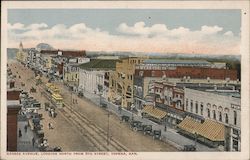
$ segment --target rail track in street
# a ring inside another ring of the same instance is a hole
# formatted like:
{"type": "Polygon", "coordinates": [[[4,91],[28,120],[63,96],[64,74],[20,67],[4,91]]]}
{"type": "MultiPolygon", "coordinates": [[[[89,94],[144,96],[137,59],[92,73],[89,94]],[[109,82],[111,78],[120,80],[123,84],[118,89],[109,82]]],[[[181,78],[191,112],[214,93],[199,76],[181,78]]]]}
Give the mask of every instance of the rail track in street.
{"type": "MultiPolygon", "coordinates": [[[[129,149],[114,138],[111,139],[109,135],[107,136],[108,132],[106,132],[101,128],[89,120],[87,117],[80,113],[72,109],[68,103],[64,102],[64,107],[60,108],[57,108],[58,112],[72,125],[80,132],[82,136],[86,137],[87,140],[92,144],[96,151],[120,151],[118,152],[124,151],[128,151],[129,149]]],[[[41,92],[41,96],[42,95],[54,105],[56,104],[52,101],[50,94],[46,91],[45,86],[45,84],[41,84],[37,86],[35,85],[36,83],[35,79],[29,79],[29,81],[33,83],[33,85],[37,88],[39,88],[39,92],[41,92]]],[[[23,70],[22,69],[21,71],[24,76],[25,74],[23,70]]]]}

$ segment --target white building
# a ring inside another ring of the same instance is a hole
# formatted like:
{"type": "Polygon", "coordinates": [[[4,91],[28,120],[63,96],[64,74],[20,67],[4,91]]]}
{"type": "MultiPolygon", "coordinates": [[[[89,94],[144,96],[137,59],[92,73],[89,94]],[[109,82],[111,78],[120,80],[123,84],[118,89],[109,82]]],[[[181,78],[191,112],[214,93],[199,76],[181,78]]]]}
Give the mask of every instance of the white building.
{"type": "Polygon", "coordinates": [[[216,90],[212,91],[212,90],[209,91],[186,88],[185,87],[184,92],[185,101],[184,108],[185,111],[205,118],[206,119],[210,119],[219,123],[223,124],[225,127],[225,150],[234,151],[241,151],[241,145],[240,147],[241,141],[240,135],[241,129],[240,130],[241,122],[241,111],[240,94],[233,90],[216,90]]]}
{"type": "Polygon", "coordinates": [[[87,63],[85,63],[79,66],[79,85],[78,90],[81,91],[93,93],[97,94],[101,94],[104,98],[107,98],[108,94],[109,84],[109,74],[115,70],[116,61],[118,60],[98,59],[94,59],[87,63]]]}

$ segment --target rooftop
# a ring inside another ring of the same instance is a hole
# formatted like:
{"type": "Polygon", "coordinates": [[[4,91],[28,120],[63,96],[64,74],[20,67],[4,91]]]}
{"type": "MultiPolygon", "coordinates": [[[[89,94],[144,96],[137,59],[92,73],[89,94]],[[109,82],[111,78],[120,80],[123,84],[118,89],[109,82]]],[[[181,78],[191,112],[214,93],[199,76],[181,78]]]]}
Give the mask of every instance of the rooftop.
{"type": "Polygon", "coordinates": [[[207,61],[203,60],[178,60],[162,59],[146,59],[145,61],[144,59],[144,64],[208,64],[206,65],[211,64],[207,61]]]}
{"type": "Polygon", "coordinates": [[[113,59],[92,59],[90,62],[86,63],[85,63],[79,66],[82,69],[89,69],[104,70],[114,70],[116,67],[116,62],[119,60],[113,59]]]}
{"type": "Polygon", "coordinates": [[[48,54],[59,55],[60,51],[62,55],[62,56],[69,57],[81,57],[86,56],[86,51],[84,50],[78,51],[74,51],[66,50],[68,51],[58,50],[41,50],[40,53],[43,54],[48,54]]]}

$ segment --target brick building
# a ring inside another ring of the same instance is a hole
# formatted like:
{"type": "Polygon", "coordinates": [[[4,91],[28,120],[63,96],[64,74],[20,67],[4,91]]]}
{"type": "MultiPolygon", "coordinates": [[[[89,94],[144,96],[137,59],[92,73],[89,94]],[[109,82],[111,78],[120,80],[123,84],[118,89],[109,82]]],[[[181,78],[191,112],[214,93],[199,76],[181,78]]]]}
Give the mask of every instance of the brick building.
{"type": "Polygon", "coordinates": [[[13,89],[9,89],[7,92],[7,151],[17,151],[17,132],[18,128],[17,123],[17,116],[20,109],[21,108],[19,99],[20,91],[20,90],[13,89]]]}

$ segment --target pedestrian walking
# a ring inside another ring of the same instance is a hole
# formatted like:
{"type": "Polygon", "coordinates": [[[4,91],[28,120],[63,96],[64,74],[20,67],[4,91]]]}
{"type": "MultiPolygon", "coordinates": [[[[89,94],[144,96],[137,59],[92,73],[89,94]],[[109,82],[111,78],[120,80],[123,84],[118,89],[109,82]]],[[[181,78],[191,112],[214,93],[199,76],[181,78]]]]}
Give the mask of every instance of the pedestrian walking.
{"type": "Polygon", "coordinates": [[[49,129],[53,129],[52,123],[49,123],[49,129]]]}
{"type": "Polygon", "coordinates": [[[25,125],[24,128],[25,129],[25,133],[27,133],[27,125],[25,125]]]}
{"type": "Polygon", "coordinates": [[[19,127],[19,137],[23,136],[22,135],[21,129],[19,127]]]}
{"type": "Polygon", "coordinates": [[[34,148],[35,141],[34,136],[32,139],[32,144],[34,148]]]}

